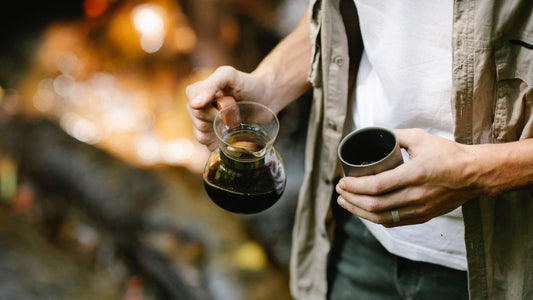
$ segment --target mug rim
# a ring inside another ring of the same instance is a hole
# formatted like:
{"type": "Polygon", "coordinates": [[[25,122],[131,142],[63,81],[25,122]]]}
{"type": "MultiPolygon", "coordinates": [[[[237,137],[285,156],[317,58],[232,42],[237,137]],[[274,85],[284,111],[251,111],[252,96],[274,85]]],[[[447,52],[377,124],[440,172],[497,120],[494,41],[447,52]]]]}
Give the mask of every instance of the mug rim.
{"type": "Polygon", "coordinates": [[[398,142],[396,136],[393,131],[385,127],[379,126],[368,126],[366,127],[362,127],[354,130],[349,133],[343,138],[339,144],[338,149],[338,157],[342,163],[351,167],[361,168],[376,165],[389,158],[394,153],[396,148],[399,147],[398,142]],[[394,141],[394,146],[388,154],[381,159],[370,163],[364,164],[353,164],[345,161],[341,154],[341,151],[343,147],[348,140],[355,135],[368,131],[372,131],[373,130],[379,130],[385,132],[393,137],[394,141]]]}

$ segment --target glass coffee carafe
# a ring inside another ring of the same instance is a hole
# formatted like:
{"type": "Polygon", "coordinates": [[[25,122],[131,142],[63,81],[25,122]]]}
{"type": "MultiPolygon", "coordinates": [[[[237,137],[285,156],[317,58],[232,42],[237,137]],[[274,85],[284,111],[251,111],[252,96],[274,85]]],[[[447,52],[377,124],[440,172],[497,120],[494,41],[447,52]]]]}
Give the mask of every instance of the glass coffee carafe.
{"type": "Polygon", "coordinates": [[[203,178],[205,189],[212,201],[222,208],[235,213],[251,214],[260,212],[270,207],[279,200],[284,190],[286,181],[285,171],[281,157],[273,146],[279,129],[279,122],[275,114],[265,106],[259,103],[242,101],[234,103],[223,108],[217,113],[213,124],[219,147],[209,155],[203,174],[203,178]]]}

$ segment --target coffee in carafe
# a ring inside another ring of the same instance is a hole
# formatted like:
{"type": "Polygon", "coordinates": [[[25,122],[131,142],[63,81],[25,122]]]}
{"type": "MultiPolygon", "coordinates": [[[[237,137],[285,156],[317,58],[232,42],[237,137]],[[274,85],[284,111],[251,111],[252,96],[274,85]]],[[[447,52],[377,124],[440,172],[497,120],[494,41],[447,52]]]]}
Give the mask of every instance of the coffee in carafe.
{"type": "Polygon", "coordinates": [[[286,180],[285,172],[281,157],[273,146],[279,127],[278,119],[273,112],[263,105],[253,102],[238,102],[220,110],[214,122],[214,128],[219,144],[219,148],[212,152],[206,164],[203,175],[205,190],[214,203],[227,210],[236,213],[250,214],[260,212],[270,207],[278,201],[284,191],[286,180]]]}

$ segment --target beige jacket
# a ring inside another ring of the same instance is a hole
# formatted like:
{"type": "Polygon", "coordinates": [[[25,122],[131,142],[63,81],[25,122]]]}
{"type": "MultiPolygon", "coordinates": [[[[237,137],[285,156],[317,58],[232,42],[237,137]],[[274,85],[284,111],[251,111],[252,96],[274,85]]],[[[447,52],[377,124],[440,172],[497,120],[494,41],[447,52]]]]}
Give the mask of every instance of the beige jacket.
{"type": "MultiPolygon", "coordinates": [[[[454,116],[456,141],[467,144],[501,143],[533,137],[533,0],[502,1],[474,0],[456,0],[454,6],[453,49],[453,82],[451,103],[454,116]]],[[[327,257],[330,247],[328,210],[333,187],[332,181],[338,175],[337,146],[342,137],[353,75],[361,52],[361,43],[353,0],[310,0],[309,12],[311,28],[311,39],[314,45],[311,70],[308,78],[314,88],[314,98],[309,121],[305,171],[294,227],[291,266],[291,290],[295,298],[304,300],[325,299],[327,289],[326,274],[327,257]]],[[[492,198],[486,197],[469,201],[463,207],[467,251],[470,294],[472,299],[533,299],[533,186],[492,198]]]]}

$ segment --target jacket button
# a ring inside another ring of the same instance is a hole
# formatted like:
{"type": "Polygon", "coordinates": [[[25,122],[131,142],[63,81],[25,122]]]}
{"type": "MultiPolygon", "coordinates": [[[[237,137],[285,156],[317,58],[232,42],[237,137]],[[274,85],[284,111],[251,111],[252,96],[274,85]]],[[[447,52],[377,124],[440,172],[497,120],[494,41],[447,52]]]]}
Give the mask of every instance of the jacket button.
{"type": "Polygon", "coordinates": [[[330,119],[327,123],[327,127],[335,131],[337,130],[337,126],[335,122],[331,120],[330,119]]]}
{"type": "Polygon", "coordinates": [[[341,66],[343,65],[344,61],[343,57],[341,56],[336,56],[333,58],[333,62],[340,67],[341,66]]]}

